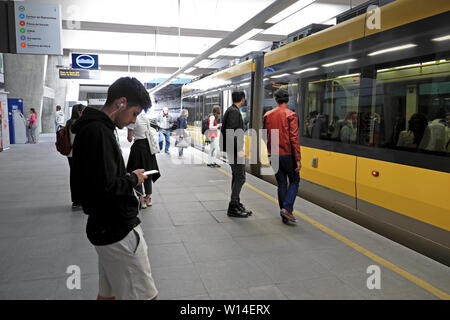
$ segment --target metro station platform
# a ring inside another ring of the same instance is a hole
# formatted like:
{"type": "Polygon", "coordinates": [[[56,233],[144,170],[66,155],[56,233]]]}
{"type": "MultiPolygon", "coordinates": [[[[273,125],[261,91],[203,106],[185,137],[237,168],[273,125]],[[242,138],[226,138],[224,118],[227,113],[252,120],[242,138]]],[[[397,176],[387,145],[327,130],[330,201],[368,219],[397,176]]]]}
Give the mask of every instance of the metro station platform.
{"type": "MultiPolygon", "coordinates": [[[[190,300],[219,299],[259,299],[450,299],[450,268],[300,198],[294,203],[298,220],[297,225],[284,225],[280,219],[275,186],[247,174],[247,183],[241,194],[241,201],[255,214],[247,219],[229,218],[226,213],[230,191],[230,169],[225,163],[218,169],[209,168],[204,164],[179,164],[177,149],[171,147],[171,155],[159,154],[158,160],[162,176],[153,187],[153,206],[141,211],[142,228],[148,245],[150,262],[160,299],[186,299],[190,300]],[[380,289],[369,289],[367,283],[372,274],[366,273],[369,266],[378,266],[380,271],[380,289]]],[[[15,145],[0,154],[0,299],[96,299],[98,287],[97,254],[84,233],[87,217],[81,210],[73,211],[71,207],[69,185],[69,166],[66,158],[57,153],[54,144],[54,134],[41,135],[39,143],[34,145],[15,145]],[[79,266],[81,271],[81,290],[68,290],[66,283],[69,275],[66,271],[70,265],[79,266]]],[[[184,158],[200,159],[205,155],[198,150],[189,147],[184,158]]],[[[121,137],[124,158],[128,159],[129,145],[122,130],[121,137]]]]}

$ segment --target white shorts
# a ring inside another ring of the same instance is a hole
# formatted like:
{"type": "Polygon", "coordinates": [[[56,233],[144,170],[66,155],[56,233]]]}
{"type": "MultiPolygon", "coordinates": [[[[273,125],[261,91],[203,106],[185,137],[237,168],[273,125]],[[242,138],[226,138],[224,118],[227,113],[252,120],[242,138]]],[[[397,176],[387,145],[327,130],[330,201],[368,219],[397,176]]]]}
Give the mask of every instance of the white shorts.
{"type": "Polygon", "coordinates": [[[114,297],[120,300],[150,300],[157,296],[158,292],[156,288],[151,274],[151,270],[147,252],[148,248],[144,238],[141,227],[137,226],[121,241],[109,245],[101,246],[95,246],[99,260],[99,295],[102,297],[114,297]]]}

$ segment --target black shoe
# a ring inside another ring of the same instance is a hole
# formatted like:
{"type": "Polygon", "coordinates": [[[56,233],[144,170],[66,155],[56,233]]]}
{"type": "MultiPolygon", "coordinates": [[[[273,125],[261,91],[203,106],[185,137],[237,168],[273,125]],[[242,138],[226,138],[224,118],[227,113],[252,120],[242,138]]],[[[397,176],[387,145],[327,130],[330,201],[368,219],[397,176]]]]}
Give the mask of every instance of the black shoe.
{"type": "Polygon", "coordinates": [[[248,217],[248,214],[241,210],[238,204],[236,204],[230,203],[228,208],[227,215],[231,217],[246,218],[248,217]]]}
{"type": "Polygon", "coordinates": [[[213,164],[207,164],[207,166],[212,168],[213,166],[213,164]]]}
{"type": "Polygon", "coordinates": [[[220,168],[221,166],[219,164],[215,163],[212,165],[217,168],[220,168]]]}
{"type": "Polygon", "coordinates": [[[81,203],[75,202],[72,203],[72,208],[75,209],[81,208],[81,203]]]}
{"type": "Polygon", "coordinates": [[[243,212],[244,212],[249,216],[253,215],[252,214],[252,211],[245,208],[245,206],[241,203],[238,204],[240,210],[243,212]]]}

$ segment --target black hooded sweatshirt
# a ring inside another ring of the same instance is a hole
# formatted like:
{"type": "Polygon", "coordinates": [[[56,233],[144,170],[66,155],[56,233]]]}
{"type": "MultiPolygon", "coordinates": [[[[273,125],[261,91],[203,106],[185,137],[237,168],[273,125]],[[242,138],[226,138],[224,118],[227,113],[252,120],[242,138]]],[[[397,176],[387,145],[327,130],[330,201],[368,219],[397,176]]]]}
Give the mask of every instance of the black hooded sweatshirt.
{"type": "Polygon", "coordinates": [[[122,240],[140,221],[138,217],[138,199],[134,196],[133,188],[139,180],[135,174],[127,175],[121,151],[114,132],[115,126],[111,119],[103,112],[92,108],[86,108],[81,118],[73,125],[72,130],[76,135],[73,145],[73,176],[75,180],[74,186],[80,197],[83,211],[89,216],[86,229],[88,239],[94,245],[108,245],[122,240]]]}

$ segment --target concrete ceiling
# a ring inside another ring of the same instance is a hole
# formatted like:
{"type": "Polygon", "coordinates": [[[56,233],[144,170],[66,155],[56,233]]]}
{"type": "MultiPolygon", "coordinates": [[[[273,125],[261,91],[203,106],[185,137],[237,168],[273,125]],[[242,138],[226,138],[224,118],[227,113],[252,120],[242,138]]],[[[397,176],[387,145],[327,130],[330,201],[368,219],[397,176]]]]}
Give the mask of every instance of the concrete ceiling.
{"type": "MultiPolygon", "coordinates": [[[[46,0],[47,3],[57,3],[61,5],[63,24],[63,41],[64,55],[68,56],[72,53],[98,53],[101,71],[101,80],[84,80],[88,84],[108,84],[115,78],[129,73],[144,82],[156,78],[167,77],[181,67],[216,43],[271,4],[274,0],[134,0],[121,1],[100,0],[46,0]]],[[[334,23],[335,16],[366,1],[364,0],[300,0],[293,5],[267,21],[260,33],[240,44],[231,46],[226,55],[204,61],[195,69],[190,71],[185,77],[192,77],[228,65],[231,60],[257,50],[269,50],[273,41],[283,40],[290,33],[312,23],[334,23]]],[[[41,0],[31,0],[31,2],[41,2],[41,0]]]]}

